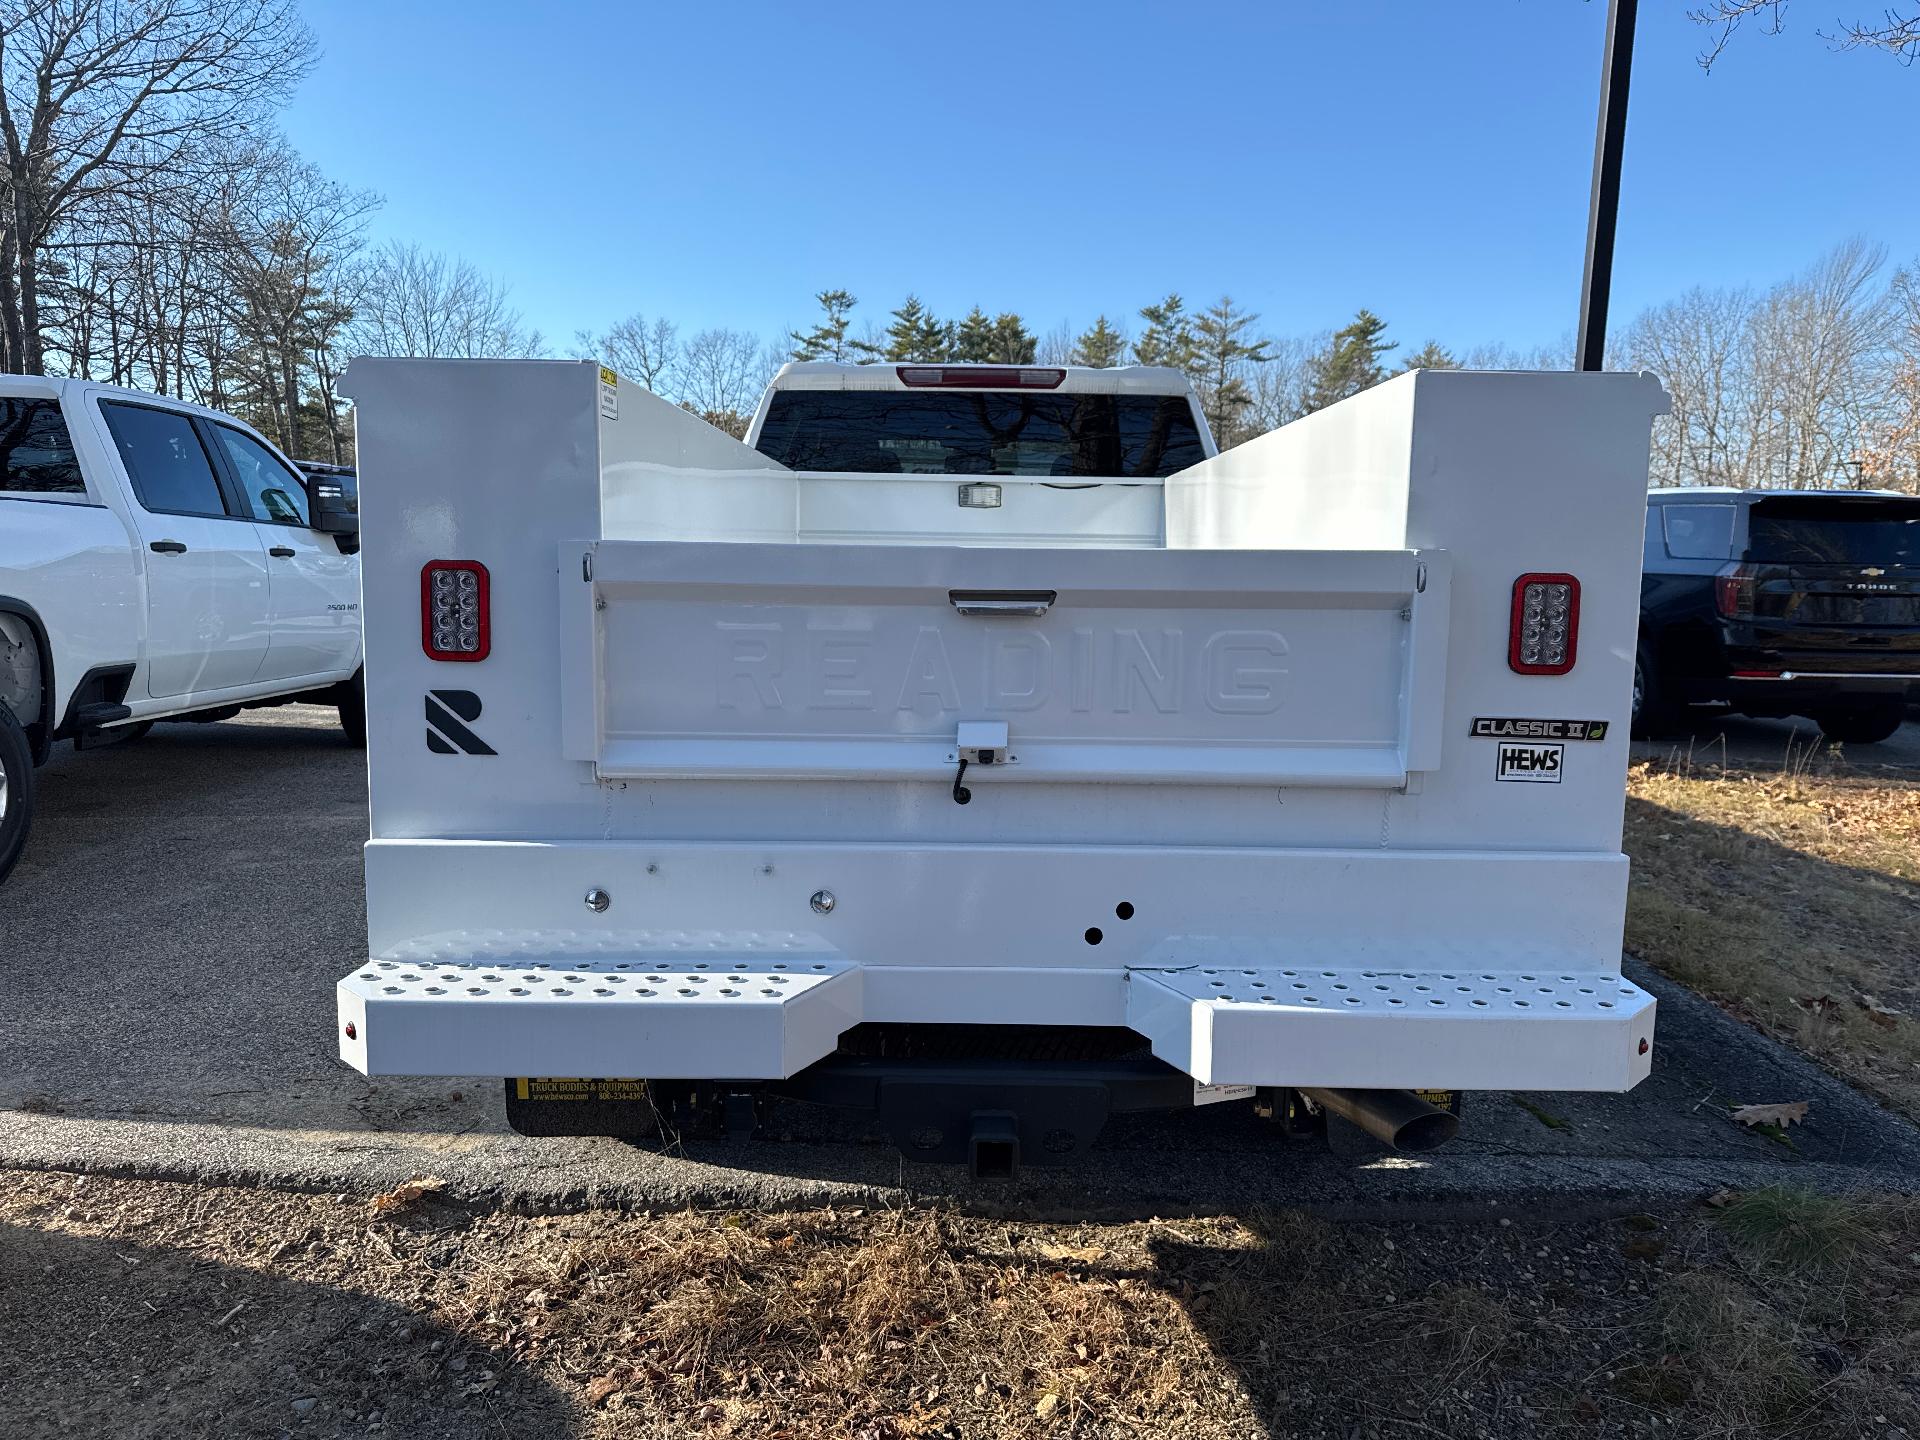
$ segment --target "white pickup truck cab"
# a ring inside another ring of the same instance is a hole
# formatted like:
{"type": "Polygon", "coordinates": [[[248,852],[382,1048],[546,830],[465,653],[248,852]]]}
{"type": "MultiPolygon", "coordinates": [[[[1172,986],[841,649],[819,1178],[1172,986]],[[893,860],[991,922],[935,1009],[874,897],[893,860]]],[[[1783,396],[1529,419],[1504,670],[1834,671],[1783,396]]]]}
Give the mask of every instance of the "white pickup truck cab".
{"type": "Polygon", "coordinates": [[[369,954],[337,986],[339,1053],[367,1075],[507,1076],[507,1120],[526,1133],[616,1134],[718,1114],[745,1130],[766,1095],[872,1110],[906,1155],[995,1175],[1072,1160],[1116,1111],[1242,1100],[1299,1129],[1335,1114],[1408,1149],[1446,1139],[1459,1090],[1628,1090],[1652,1065],[1654,1001],[1619,970],[1628,863],[1620,848],[1649,429],[1667,402],[1654,378],[1629,374],[1414,372],[1216,456],[1178,374],[968,366],[789,367],[763,402],[748,446],[592,364],[357,359],[349,373],[364,490],[371,837],[366,849],[369,954]]]}
{"type": "Polygon", "coordinates": [[[257,432],[231,417],[197,405],[80,380],[0,375],[0,880],[20,856],[31,817],[34,767],[59,738],[86,739],[164,719],[219,720],[245,707],[304,699],[337,704],[349,739],[363,741],[357,521],[335,484],[307,480],[257,432]]]}

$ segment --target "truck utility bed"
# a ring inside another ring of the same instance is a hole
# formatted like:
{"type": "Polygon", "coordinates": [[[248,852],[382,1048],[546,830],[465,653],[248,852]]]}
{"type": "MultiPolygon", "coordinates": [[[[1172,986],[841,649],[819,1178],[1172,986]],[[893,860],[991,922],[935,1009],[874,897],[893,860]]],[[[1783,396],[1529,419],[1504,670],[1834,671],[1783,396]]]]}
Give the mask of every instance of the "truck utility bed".
{"type": "Polygon", "coordinates": [[[355,361],[363,492],[372,836],[366,852],[370,955],[338,985],[341,1056],[366,1074],[548,1075],[785,1081],[826,1058],[857,1024],[1127,1028],[1198,1085],[1626,1090],[1648,1073],[1654,1004],[1618,971],[1627,868],[1619,846],[1648,427],[1665,398],[1648,376],[1416,372],[1167,478],[1075,489],[1006,478],[997,508],[970,508],[963,476],[796,473],[595,367],[560,363],[355,361]],[[482,659],[434,652],[434,572],[478,573],[482,659]],[[1572,599],[1564,666],[1525,660],[1572,599]]]}

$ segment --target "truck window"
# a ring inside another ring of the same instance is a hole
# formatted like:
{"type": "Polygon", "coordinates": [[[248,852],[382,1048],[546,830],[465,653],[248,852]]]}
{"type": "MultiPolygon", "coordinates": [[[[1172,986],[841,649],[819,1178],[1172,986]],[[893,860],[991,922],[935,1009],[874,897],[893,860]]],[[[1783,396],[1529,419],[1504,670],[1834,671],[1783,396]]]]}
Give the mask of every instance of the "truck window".
{"type": "Polygon", "coordinates": [[[150,512],[226,518],[228,514],[214,470],[189,417],[181,413],[133,404],[103,401],[100,406],[142,506],[150,512]]]}
{"type": "Polygon", "coordinates": [[[0,494],[55,495],[86,495],[85,485],[66,423],[56,400],[0,396],[0,494]]]}
{"type": "Polygon", "coordinates": [[[1662,507],[1668,554],[1677,559],[1724,560],[1730,559],[1736,507],[1729,504],[1669,504],[1662,507]]]}
{"type": "Polygon", "coordinates": [[[1183,396],[990,392],[781,390],[774,393],[758,442],[758,450],[790,468],[803,471],[1029,476],[1087,480],[1166,477],[1206,458],[1188,402],[1183,396]]]}
{"type": "Polygon", "coordinates": [[[252,518],[260,521],[307,526],[309,522],[308,501],[303,481],[265,447],[248,435],[224,425],[215,425],[215,432],[231,463],[248,501],[252,518]]]}
{"type": "Polygon", "coordinates": [[[1875,497],[1855,500],[1785,499],[1755,503],[1749,519],[1749,540],[1745,558],[1754,563],[1920,566],[1920,500],[1875,497]]]}

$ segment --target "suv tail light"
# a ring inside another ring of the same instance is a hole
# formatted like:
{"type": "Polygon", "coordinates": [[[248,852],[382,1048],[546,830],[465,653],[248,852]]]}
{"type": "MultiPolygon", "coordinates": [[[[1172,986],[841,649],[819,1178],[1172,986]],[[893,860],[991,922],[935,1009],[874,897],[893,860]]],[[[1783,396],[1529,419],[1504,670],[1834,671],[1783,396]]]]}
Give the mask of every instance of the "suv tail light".
{"type": "Polygon", "coordinates": [[[1714,585],[1715,607],[1718,614],[1728,619],[1748,619],[1753,618],[1756,586],[1756,576],[1750,568],[1742,564],[1734,564],[1726,567],[1716,575],[1714,585]]]}
{"type": "Polygon", "coordinates": [[[895,373],[902,383],[910,387],[1001,388],[1058,388],[1066,378],[1066,370],[1055,367],[993,367],[967,365],[963,366],[898,366],[895,373]]]}
{"type": "Polygon", "coordinates": [[[1561,573],[1528,573],[1514,581],[1510,621],[1509,668],[1521,674],[1565,674],[1572,669],[1576,659],[1580,598],[1580,584],[1573,575],[1561,573]]]}
{"type": "Polygon", "coordinates": [[[441,661],[481,661],[490,652],[489,579],[485,565],[471,561],[433,561],[423,567],[421,583],[422,648],[430,658],[441,661]]]}

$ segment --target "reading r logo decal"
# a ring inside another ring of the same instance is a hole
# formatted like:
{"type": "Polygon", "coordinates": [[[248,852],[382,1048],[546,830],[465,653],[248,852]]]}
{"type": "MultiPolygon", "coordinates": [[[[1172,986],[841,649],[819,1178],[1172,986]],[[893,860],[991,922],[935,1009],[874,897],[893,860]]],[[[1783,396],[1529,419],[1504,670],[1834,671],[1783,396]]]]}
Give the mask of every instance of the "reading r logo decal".
{"type": "Polygon", "coordinates": [[[437,755],[463,753],[479,756],[494,756],[497,752],[489,746],[464,722],[476,722],[482,712],[482,702],[475,692],[460,690],[437,690],[428,693],[424,700],[427,748],[437,755]]]}

